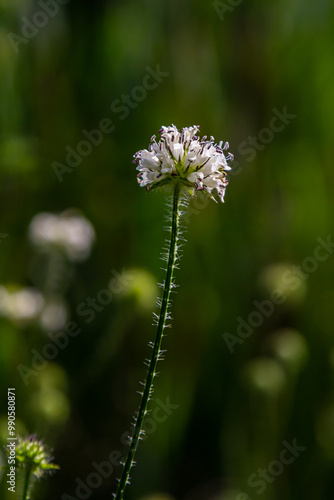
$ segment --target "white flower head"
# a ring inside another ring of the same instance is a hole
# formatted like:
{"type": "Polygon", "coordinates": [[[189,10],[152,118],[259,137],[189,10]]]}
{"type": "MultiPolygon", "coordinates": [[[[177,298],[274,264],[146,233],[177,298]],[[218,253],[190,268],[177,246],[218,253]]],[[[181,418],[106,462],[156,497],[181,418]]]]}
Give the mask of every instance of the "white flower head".
{"type": "Polygon", "coordinates": [[[223,154],[230,147],[226,141],[224,145],[221,140],[217,146],[211,136],[209,141],[205,135],[202,139],[197,136],[200,126],[185,127],[180,131],[173,125],[168,127],[163,126],[160,131],[161,135],[160,141],[156,142],[156,136],[153,136],[148,149],[138,151],[134,156],[134,163],[137,163],[138,179],[140,186],[145,186],[148,191],[170,183],[180,183],[187,187],[193,195],[195,190],[202,191],[215,201],[212,192],[216,192],[223,203],[227,184],[226,171],[231,170],[227,162],[234,159],[231,153],[223,154]]]}

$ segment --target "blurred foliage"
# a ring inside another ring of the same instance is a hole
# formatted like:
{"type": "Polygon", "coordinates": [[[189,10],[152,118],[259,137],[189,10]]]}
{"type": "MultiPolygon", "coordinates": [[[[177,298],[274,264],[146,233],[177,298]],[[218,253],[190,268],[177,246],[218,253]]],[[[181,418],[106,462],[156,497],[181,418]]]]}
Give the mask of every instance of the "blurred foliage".
{"type": "MultiPolygon", "coordinates": [[[[334,4],[328,0],[228,1],[114,1],[0,0],[0,200],[2,216],[0,230],[0,377],[2,445],[7,441],[7,387],[16,387],[17,434],[35,433],[51,446],[59,471],[41,486],[35,499],[108,498],[121,468],[116,462],[125,449],[121,440],[138,405],[138,383],[145,375],[142,360],[150,354],[147,344],[154,336],[151,313],[162,277],[159,255],[164,239],[165,194],[147,193],[138,187],[132,157],[164,125],[188,126],[200,123],[202,134],[229,141],[235,160],[224,206],[207,203],[200,197],[191,201],[188,217],[187,243],[177,279],[180,288],[173,300],[173,327],[163,342],[167,352],[151,405],[153,410],[160,404],[160,419],[147,422],[148,438],[140,446],[127,499],[244,500],[260,497],[267,500],[332,499],[334,491],[334,413],[333,248],[315,250],[332,235],[333,204],[334,110],[334,4]],[[51,231],[52,223],[73,213],[94,227],[95,244],[79,226],[64,232],[59,224],[51,231]],[[277,463],[286,443],[295,442],[304,449],[290,465],[277,463]],[[32,235],[32,223],[40,213],[48,216],[44,243],[32,235]],[[82,243],[81,258],[74,258],[71,249],[82,243]],[[265,470],[269,479],[258,479],[259,470],[265,470]]],[[[0,488],[3,500],[12,498],[3,478],[0,488]]]]}

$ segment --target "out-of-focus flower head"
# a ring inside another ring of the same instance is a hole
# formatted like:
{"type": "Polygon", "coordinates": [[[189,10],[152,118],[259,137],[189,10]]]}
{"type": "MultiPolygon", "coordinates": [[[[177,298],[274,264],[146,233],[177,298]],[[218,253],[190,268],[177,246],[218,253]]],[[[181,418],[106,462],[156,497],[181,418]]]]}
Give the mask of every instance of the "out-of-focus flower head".
{"type": "Polygon", "coordinates": [[[59,469],[58,465],[52,463],[53,458],[45,444],[41,440],[37,440],[36,435],[32,435],[26,438],[19,437],[16,446],[16,458],[19,467],[30,468],[32,473],[36,478],[40,478],[53,471],[59,469]]]}
{"type": "Polygon", "coordinates": [[[27,287],[12,291],[4,286],[0,286],[0,316],[4,316],[12,320],[21,322],[32,321],[38,317],[42,310],[45,302],[43,297],[40,292],[32,288],[27,287]]]}
{"type": "Polygon", "coordinates": [[[69,211],[58,215],[46,212],[37,214],[32,220],[29,227],[29,238],[33,244],[44,249],[57,248],[64,251],[70,261],[83,261],[89,256],[95,237],[94,229],[91,223],[82,215],[69,211]]]}

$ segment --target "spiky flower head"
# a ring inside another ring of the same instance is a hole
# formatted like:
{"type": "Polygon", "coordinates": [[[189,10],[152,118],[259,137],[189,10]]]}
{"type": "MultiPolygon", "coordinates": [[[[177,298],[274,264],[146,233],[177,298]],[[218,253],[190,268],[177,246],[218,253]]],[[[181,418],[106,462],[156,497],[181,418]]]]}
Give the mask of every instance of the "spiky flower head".
{"type": "Polygon", "coordinates": [[[179,183],[185,187],[193,194],[197,191],[202,191],[216,202],[211,192],[216,191],[221,201],[224,202],[224,196],[227,184],[226,171],[231,170],[227,162],[234,159],[231,153],[224,154],[230,145],[226,142],[223,146],[222,140],[217,144],[212,136],[208,141],[206,135],[202,138],[198,137],[199,126],[186,127],[179,130],[173,125],[167,127],[163,126],[160,131],[161,136],[160,140],[156,142],[156,136],[152,136],[149,148],[138,151],[134,156],[134,163],[138,163],[137,170],[139,170],[138,179],[140,186],[145,186],[148,191],[164,185],[179,183]]]}
{"type": "Polygon", "coordinates": [[[36,435],[32,435],[27,438],[23,438],[19,437],[16,446],[16,458],[19,466],[30,470],[33,476],[38,479],[55,470],[59,469],[59,466],[52,463],[53,458],[45,444],[41,440],[37,440],[36,435]]]}

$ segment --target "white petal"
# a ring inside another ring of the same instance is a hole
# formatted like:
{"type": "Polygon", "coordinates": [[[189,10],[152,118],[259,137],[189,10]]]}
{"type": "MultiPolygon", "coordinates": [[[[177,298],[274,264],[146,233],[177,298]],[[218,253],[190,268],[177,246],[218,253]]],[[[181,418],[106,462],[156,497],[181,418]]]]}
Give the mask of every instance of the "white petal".
{"type": "Polygon", "coordinates": [[[171,145],[171,150],[174,157],[177,161],[180,161],[182,158],[184,153],[184,149],[182,144],[178,143],[171,145]]]}

